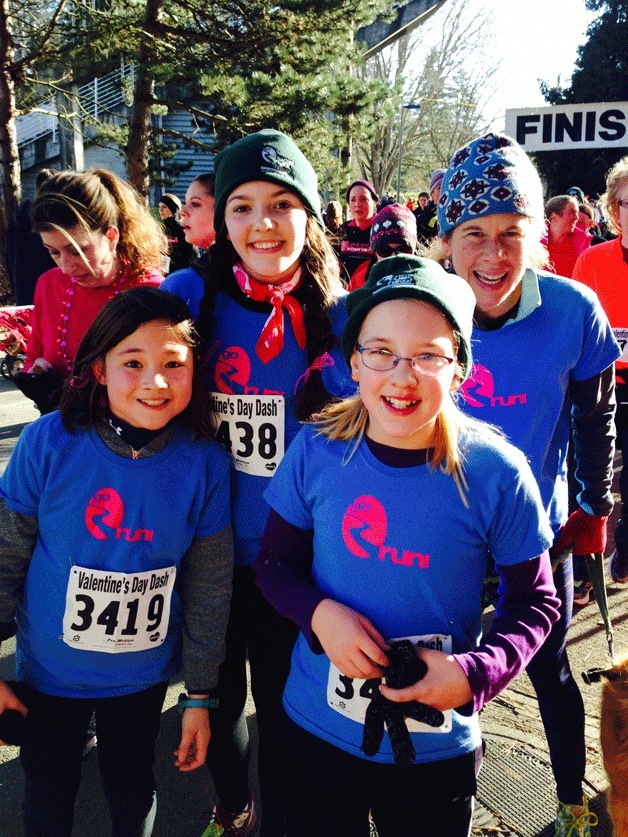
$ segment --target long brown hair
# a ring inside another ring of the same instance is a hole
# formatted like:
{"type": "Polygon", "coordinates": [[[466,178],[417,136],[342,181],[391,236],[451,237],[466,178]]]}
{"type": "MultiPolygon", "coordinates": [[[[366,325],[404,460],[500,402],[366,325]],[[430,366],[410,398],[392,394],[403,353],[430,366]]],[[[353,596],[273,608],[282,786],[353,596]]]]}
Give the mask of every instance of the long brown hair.
{"type": "Polygon", "coordinates": [[[83,173],[68,171],[58,172],[43,183],[32,203],[31,216],[34,230],[38,232],[54,230],[66,232],[73,227],[79,227],[89,232],[97,231],[103,234],[111,227],[116,227],[119,231],[118,253],[134,278],[142,277],[150,268],[160,269],[162,258],[168,251],[167,241],[161,226],[151,214],[138,193],[128,184],[112,172],[102,169],[96,169],[83,173]]]}

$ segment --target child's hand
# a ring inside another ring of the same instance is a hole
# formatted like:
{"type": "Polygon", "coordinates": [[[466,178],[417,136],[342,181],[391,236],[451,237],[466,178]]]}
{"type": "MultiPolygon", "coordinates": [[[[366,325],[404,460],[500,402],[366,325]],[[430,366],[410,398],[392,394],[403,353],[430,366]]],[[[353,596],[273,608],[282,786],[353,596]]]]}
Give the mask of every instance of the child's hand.
{"type": "Polygon", "coordinates": [[[179,746],[175,753],[176,757],[175,764],[181,772],[191,771],[205,764],[207,748],[211,737],[208,709],[189,708],[184,711],[182,718],[182,734],[179,746]]]}
{"type": "Polygon", "coordinates": [[[382,668],[388,665],[388,659],[385,653],[388,646],[385,640],[368,619],[354,610],[331,599],[325,599],[317,605],[312,617],[312,628],[331,662],[347,677],[365,679],[382,677],[382,668]]]}
{"type": "Polygon", "coordinates": [[[413,700],[429,705],[441,711],[458,708],[469,702],[473,698],[467,677],[452,655],[431,649],[421,649],[417,652],[427,665],[428,669],[424,677],[416,683],[403,689],[396,690],[382,684],[380,690],[383,696],[394,702],[405,702],[413,700]]]}
{"type": "MultiPolygon", "coordinates": [[[[27,707],[20,701],[12,690],[0,679],[0,714],[6,710],[10,709],[19,711],[23,716],[27,715],[28,711],[27,707]]],[[[0,740],[0,746],[4,745],[4,741],[0,740]]]]}

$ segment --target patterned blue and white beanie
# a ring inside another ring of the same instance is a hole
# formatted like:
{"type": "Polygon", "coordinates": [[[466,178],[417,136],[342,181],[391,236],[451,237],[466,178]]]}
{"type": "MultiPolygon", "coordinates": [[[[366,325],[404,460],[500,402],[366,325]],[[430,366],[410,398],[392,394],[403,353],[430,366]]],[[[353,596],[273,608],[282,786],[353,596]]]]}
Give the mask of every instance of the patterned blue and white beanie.
{"type": "Polygon", "coordinates": [[[511,213],[523,215],[542,222],[544,211],[542,185],[537,171],[530,159],[518,143],[508,136],[490,133],[471,142],[457,151],[452,158],[443,180],[437,211],[439,234],[443,236],[462,223],[484,216],[511,213]]]}

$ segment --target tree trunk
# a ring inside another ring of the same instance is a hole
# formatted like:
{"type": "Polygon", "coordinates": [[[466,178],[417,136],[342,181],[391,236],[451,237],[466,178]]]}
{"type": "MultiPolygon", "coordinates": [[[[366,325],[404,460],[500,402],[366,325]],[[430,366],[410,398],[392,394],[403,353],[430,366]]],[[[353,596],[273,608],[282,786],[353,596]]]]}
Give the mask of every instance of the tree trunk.
{"type": "Polygon", "coordinates": [[[136,83],[133,104],[133,111],[126,151],[126,164],[130,183],[147,201],[150,182],[149,175],[149,144],[151,132],[151,109],[154,102],[154,89],[153,64],[156,59],[155,40],[156,26],[161,19],[164,0],[147,0],[143,22],[143,29],[138,58],[136,83]]]}
{"type": "Polygon", "coordinates": [[[14,58],[14,53],[11,29],[11,21],[8,0],[0,0],[0,81],[0,163],[2,178],[2,201],[0,207],[0,240],[5,241],[8,220],[18,208],[21,198],[20,162],[17,143],[16,122],[15,82],[11,74],[14,58]]]}

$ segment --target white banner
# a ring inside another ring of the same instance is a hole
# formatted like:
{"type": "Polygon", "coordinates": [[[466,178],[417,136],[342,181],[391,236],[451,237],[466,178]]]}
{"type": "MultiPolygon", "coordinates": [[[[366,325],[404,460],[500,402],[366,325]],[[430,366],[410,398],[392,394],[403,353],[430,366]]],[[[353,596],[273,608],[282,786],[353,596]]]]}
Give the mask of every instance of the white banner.
{"type": "Polygon", "coordinates": [[[610,103],[590,103],[506,110],[505,131],[529,152],[548,150],[560,150],[590,148],[620,148],[628,147],[628,102],[612,102],[610,103]]]}

